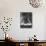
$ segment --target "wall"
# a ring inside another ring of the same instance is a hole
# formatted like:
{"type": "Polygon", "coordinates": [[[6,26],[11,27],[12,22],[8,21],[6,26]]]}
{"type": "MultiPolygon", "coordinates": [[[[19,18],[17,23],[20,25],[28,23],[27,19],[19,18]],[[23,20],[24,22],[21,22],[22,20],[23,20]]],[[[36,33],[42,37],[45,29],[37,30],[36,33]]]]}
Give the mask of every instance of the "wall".
{"type": "MultiPolygon", "coordinates": [[[[46,8],[42,7],[38,8],[35,8],[31,7],[28,0],[0,0],[0,18],[5,16],[8,17],[13,17],[13,20],[12,25],[10,31],[7,32],[9,33],[15,38],[18,40],[26,40],[30,38],[28,37],[32,37],[35,33],[37,35],[37,39],[42,40],[46,39],[45,36],[46,32],[45,34],[46,27],[45,29],[46,25],[45,27],[45,20],[46,22],[45,18],[46,14],[45,11],[46,13],[46,8]],[[33,27],[29,29],[21,29],[20,26],[20,12],[32,12],[33,16],[32,14],[33,27]]],[[[1,33],[5,34],[1,31],[0,32],[1,32],[0,35],[2,35],[1,33]]],[[[5,39],[1,36],[0,37],[1,40],[2,38],[5,39]]]]}

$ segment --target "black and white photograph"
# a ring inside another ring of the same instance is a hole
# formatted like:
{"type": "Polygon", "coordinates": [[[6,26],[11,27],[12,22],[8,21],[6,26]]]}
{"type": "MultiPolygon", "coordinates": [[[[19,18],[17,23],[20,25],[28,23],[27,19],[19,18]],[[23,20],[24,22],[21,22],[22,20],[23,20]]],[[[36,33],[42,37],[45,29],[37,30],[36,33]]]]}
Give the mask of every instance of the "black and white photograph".
{"type": "Polygon", "coordinates": [[[20,28],[32,28],[32,12],[20,12],[20,28]]]}

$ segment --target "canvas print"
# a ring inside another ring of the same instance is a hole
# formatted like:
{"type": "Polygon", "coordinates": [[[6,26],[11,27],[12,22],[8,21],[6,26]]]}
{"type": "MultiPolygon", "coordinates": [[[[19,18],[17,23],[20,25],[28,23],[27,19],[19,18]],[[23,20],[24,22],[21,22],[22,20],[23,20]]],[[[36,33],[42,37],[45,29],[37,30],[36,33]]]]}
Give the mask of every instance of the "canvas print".
{"type": "Polygon", "coordinates": [[[23,28],[32,28],[32,12],[20,12],[20,27],[23,28]]]}

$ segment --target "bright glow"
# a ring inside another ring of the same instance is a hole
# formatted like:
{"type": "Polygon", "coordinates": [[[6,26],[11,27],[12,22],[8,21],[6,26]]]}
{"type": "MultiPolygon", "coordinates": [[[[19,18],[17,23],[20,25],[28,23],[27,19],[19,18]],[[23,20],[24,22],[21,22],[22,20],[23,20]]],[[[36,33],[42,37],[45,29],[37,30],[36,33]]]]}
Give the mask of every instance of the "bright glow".
{"type": "Polygon", "coordinates": [[[5,36],[8,37],[8,34],[5,36]]]}

